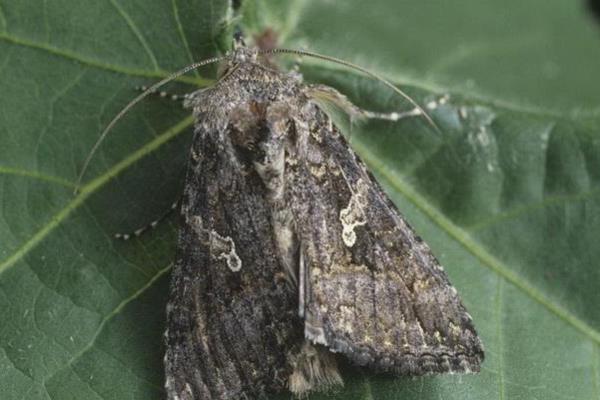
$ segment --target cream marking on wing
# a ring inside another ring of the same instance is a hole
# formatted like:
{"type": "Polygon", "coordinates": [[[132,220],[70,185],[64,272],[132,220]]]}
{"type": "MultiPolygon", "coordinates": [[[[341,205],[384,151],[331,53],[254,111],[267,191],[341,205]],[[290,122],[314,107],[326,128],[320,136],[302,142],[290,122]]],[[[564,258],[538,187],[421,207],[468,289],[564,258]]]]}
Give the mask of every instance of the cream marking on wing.
{"type": "Polygon", "coordinates": [[[224,249],[217,257],[218,259],[222,259],[226,260],[227,265],[231,271],[236,272],[240,270],[242,266],[241,260],[237,254],[235,244],[231,237],[224,237],[220,235],[215,231],[211,229],[211,237],[210,235],[211,243],[211,247],[215,247],[219,250],[224,249]]]}
{"type": "Polygon", "coordinates": [[[355,244],[357,238],[355,230],[356,227],[366,225],[367,222],[364,210],[367,204],[368,186],[361,178],[357,182],[357,186],[356,190],[353,194],[347,207],[341,210],[339,218],[343,227],[342,238],[346,246],[351,247],[355,244]]]}
{"type": "Polygon", "coordinates": [[[209,231],[202,226],[202,219],[198,216],[194,216],[192,219],[192,225],[195,231],[203,242],[207,240],[214,258],[226,260],[227,265],[231,271],[236,272],[240,270],[242,266],[242,262],[239,256],[237,255],[235,243],[231,237],[226,237],[222,236],[214,230],[209,231]],[[219,253],[215,257],[211,250],[214,250],[219,253]],[[205,237],[208,233],[208,238],[205,237]]]}
{"type": "Polygon", "coordinates": [[[194,397],[193,394],[193,392],[190,384],[186,382],[185,385],[184,394],[186,395],[185,397],[186,399],[190,398],[190,399],[194,397]]]}

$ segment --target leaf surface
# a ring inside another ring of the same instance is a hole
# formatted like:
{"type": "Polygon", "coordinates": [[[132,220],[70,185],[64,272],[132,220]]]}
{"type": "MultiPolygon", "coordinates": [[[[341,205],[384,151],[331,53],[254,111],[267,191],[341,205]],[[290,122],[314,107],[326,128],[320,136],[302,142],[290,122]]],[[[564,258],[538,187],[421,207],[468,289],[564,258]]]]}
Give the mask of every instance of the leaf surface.
{"type": "MultiPolygon", "coordinates": [[[[136,93],[135,86],[150,84],[180,67],[224,50],[234,23],[241,23],[249,36],[272,27],[286,47],[305,48],[353,61],[393,80],[425,107],[442,132],[437,132],[422,119],[344,125],[354,148],[373,170],[403,214],[434,250],[470,311],[487,350],[481,374],[409,378],[377,376],[344,365],[346,385],[342,391],[313,398],[366,399],[600,399],[600,267],[600,79],[600,26],[581,2],[561,0],[418,2],[383,0],[379,2],[265,1],[245,2],[241,18],[233,20],[226,1],[197,0],[148,2],[129,0],[97,2],[11,0],[0,3],[0,283],[0,399],[163,399],[162,338],[169,269],[174,253],[176,218],[172,218],[142,238],[121,243],[113,238],[115,232],[129,232],[160,215],[179,196],[191,133],[191,118],[177,105],[162,99],[147,99],[117,125],[92,162],[80,196],[71,195],[81,166],[102,128],[136,93]]],[[[362,107],[383,112],[411,107],[383,85],[341,67],[303,58],[300,65],[306,80],[334,85],[362,107]]],[[[168,88],[182,94],[209,82],[215,71],[207,68],[168,88]]]]}

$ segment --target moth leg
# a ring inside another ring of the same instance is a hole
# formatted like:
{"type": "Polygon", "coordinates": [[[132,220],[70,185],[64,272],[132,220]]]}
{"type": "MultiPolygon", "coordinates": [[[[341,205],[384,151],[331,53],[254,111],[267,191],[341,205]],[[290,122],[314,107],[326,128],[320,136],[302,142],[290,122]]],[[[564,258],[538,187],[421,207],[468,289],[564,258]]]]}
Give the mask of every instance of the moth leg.
{"type": "Polygon", "coordinates": [[[116,233],[114,236],[115,238],[124,240],[128,240],[133,237],[139,237],[144,233],[150,230],[155,228],[158,224],[167,218],[170,214],[176,210],[181,200],[180,198],[171,205],[167,211],[166,211],[156,219],[150,223],[145,225],[130,233],[116,233]]]}
{"type": "Polygon", "coordinates": [[[320,100],[328,101],[332,103],[343,110],[352,117],[397,121],[404,118],[422,115],[421,109],[417,107],[407,111],[384,113],[365,110],[355,105],[344,95],[335,89],[325,85],[315,84],[317,85],[308,85],[305,92],[309,98],[320,100]]]}
{"type": "Polygon", "coordinates": [[[310,392],[327,390],[334,386],[343,386],[344,383],[338,369],[335,354],[330,352],[326,347],[320,345],[312,344],[309,340],[305,340],[299,352],[295,355],[291,356],[291,363],[293,367],[293,371],[289,378],[288,385],[291,392],[297,396],[302,397],[306,396],[310,392]]]}
{"type": "MultiPolygon", "coordinates": [[[[160,96],[158,97],[169,99],[175,101],[183,101],[190,95],[188,94],[181,95],[179,94],[173,94],[166,91],[161,91],[155,90],[150,93],[158,96],[160,96]]],[[[135,88],[137,90],[143,92],[147,90],[149,86],[142,85],[144,86],[139,86],[135,88]]]]}

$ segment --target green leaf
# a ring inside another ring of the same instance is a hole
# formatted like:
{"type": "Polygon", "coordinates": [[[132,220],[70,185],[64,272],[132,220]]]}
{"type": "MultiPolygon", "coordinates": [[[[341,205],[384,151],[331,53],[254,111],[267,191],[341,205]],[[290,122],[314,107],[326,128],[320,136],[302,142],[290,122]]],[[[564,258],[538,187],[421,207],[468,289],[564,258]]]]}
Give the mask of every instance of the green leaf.
{"type": "MultiPolygon", "coordinates": [[[[102,146],[87,171],[82,192],[76,198],[72,194],[80,167],[103,127],[136,93],[134,87],[152,83],[193,60],[203,59],[226,47],[232,27],[240,22],[250,36],[272,27],[285,46],[306,48],[356,62],[396,82],[426,108],[442,132],[436,132],[421,118],[347,126],[346,132],[357,152],[365,159],[403,213],[434,250],[470,311],[487,349],[481,374],[407,378],[381,376],[344,366],[346,386],[342,391],[313,398],[366,399],[486,399],[491,398],[600,399],[600,267],[600,79],[600,25],[580,2],[556,0],[411,2],[393,0],[328,2],[312,0],[245,2],[241,18],[235,19],[226,0],[179,0],[152,2],[113,0],[99,2],[7,0],[0,2],[0,334],[0,399],[163,399],[162,337],[169,268],[174,253],[176,218],[171,218],[147,236],[125,242],[114,240],[113,233],[130,231],[159,216],[180,194],[192,119],[178,105],[159,99],[148,99],[120,122],[102,146]]],[[[334,85],[365,108],[384,111],[410,107],[383,85],[343,68],[305,58],[300,61],[305,79],[334,85]]],[[[168,88],[176,93],[194,90],[193,82],[205,86],[215,71],[207,68],[168,88]]]]}

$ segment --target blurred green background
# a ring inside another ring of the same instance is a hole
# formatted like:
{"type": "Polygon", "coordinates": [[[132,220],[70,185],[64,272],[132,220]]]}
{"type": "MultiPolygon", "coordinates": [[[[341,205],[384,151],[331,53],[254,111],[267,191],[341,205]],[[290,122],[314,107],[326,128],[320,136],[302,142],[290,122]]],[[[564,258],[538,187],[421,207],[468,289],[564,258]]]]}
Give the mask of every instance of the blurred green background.
{"type": "MultiPolygon", "coordinates": [[[[442,132],[436,132],[422,119],[344,125],[347,136],[415,229],[431,245],[469,309],[487,350],[481,374],[407,378],[382,377],[344,365],[345,389],[313,399],[600,399],[600,80],[600,25],[585,1],[544,0],[367,1],[242,1],[241,9],[233,10],[228,0],[111,0],[103,2],[2,0],[0,4],[0,392],[0,399],[163,399],[162,338],[170,261],[173,257],[177,224],[175,216],[142,238],[120,243],[112,234],[131,231],[160,215],[180,195],[191,132],[190,114],[168,100],[148,99],[118,124],[92,162],[79,197],[71,195],[81,166],[103,127],[136,93],[135,86],[153,83],[184,65],[227,49],[234,26],[241,25],[249,39],[270,27],[278,34],[280,46],[309,49],[355,62],[392,80],[425,106],[442,132]]],[[[331,84],[365,108],[382,111],[404,109],[410,106],[377,82],[340,67],[304,58],[299,62],[306,81],[331,84]]],[[[215,70],[205,69],[168,88],[183,94],[211,82],[215,70]]]]}

